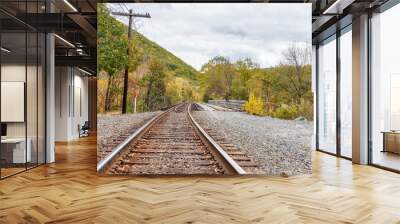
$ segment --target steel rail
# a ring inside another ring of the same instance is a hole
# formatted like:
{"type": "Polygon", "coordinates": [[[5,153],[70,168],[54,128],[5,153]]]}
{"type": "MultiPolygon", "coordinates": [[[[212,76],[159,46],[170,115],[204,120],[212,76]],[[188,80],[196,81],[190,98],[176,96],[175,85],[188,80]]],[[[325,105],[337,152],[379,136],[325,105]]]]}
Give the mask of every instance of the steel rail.
{"type": "MultiPolygon", "coordinates": [[[[193,117],[190,112],[191,104],[188,105],[187,113],[191,123],[195,129],[196,132],[203,142],[211,152],[216,159],[223,167],[228,173],[235,174],[244,175],[246,173],[235,160],[231,158],[215,140],[205,132],[203,128],[199,125],[193,117]]],[[[97,168],[97,172],[101,172],[107,169],[107,168],[129,144],[134,141],[141,138],[155,123],[170,112],[182,105],[180,104],[173,107],[154,117],[128,137],[121,143],[115,147],[113,151],[107,156],[98,163],[97,168]]]]}
{"type": "Polygon", "coordinates": [[[190,119],[193,125],[196,129],[198,134],[202,138],[204,143],[207,143],[210,147],[211,151],[218,161],[223,165],[225,169],[227,169],[232,172],[233,170],[236,174],[243,175],[247,173],[243,170],[243,169],[232,157],[228,155],[222,147],[210,136],[204,130],[196,121],[193,117],[190,112],[191,105],[190,103],[187,112],[190,119]]]}
{"type": "Polygon", "coordinates": [[[132,134],[126,138],[123,142],[117,145],[112,152],[103,159],[98,162],[97,167],[97,172],[102,172],[120,153],[121,151],[133,141],[140,138],[148,129],[160,119],[167,114],[176,107],[176,106],[169,109],[154,117],[145,124],[138,129],[132,134]]]}

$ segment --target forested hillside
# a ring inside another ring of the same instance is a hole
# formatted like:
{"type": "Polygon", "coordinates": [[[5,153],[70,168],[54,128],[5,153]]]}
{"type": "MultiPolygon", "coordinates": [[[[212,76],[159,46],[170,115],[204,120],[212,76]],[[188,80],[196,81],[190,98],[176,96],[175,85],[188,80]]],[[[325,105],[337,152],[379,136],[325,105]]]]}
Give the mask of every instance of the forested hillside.
{"type": "Polygon", "coordinates": [[[129,46],[130,54],[129,59],[127,55],[128,41],[127,35],[128,31],[128,27],[111,16],[109,11],[104,4],[98,4],[98,81],[98,113],[104,113],[115,112],[117,113],[121,111],[124,82],[124,71],[127,66],[129,71],[127,104],[128,112],[136,112],[155,110],[182,101],[199,99],[196,89],[196,85],[197,71],[192,67],[168,51],[138,32],[133,31],[129,46]]]}
{"type": "Polygon", "coordinates": [[[173,71],[177,77],[181,77],[186,78],[192,81],[196,81],[196,75],[197,71],[191,66],[187,64],[179,58],[174,55],[167,50],[163,48],[156,43],[150,40],[143,35],[138,32],[134,31],[132,35],[132,40],[144,50],[144,57],[156,58],[165,64],[167,69],[173,71]]]}

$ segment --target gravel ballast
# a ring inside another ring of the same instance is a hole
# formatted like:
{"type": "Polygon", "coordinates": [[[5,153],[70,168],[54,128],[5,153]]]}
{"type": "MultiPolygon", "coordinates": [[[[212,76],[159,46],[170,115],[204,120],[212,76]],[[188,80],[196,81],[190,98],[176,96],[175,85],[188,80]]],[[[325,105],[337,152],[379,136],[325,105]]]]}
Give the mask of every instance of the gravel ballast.
{"type": "Polygon", "coordinates": [[[248,155],[254,159],[261,168],[268,175],[294,175],[311,173],[311,140],[313,132],[313,123],[306,121],[282,120],[269,117],[263,117],[255,116],[242,112],[204,111],[193,112],[195,119],[199,121],[204,128],[209,128],[219,132],[232,141],[235,146],[248,153],[248,155]]]}
{"type": "Polygon", "coordinates": [[[162,112],[160,110],[155,112],[147,112],[134,114],[116,115],[98,115],[97,138],[97,155],[98,161],[102,159],[106,156],[111,152],[113,148],[124,140],[118,137],[132,133],[143,125],[153,117],[162,112]]]}

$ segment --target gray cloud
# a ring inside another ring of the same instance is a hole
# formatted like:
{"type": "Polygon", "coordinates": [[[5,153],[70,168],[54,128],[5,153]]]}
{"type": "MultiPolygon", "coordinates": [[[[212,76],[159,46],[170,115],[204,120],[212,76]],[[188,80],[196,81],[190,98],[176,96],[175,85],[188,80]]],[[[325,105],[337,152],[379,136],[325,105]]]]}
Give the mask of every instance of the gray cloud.
{"type": "Polygon", "coordinates": [[[236,36],[239,38],[244,38],[247,34],[247,32],[240,27],[236,27],[231,25],[224,25],[220,26],[216,26],[212,29],[217,33],[219,33],[236,36]]]}
{"type": "MultiPolygon", "coordinates": [[[[176,55],[189,64],[198,69],[211,58],[218,55],[226,56],[233,60],[250,57],[262,66],[267,67],[275,65],[282,60],[281,52],[293,42],[311,43],[311,4],[210,4],[167,4],[145,3],[125,4],[137,12],[150,12],[152,19],[136,19],[139,31],[149,38],[176,55]]],[[[117,7],[110,3],[111,7],[117,7]]],[[[119,18],[126,22],[126,19],[119,18]]]]}

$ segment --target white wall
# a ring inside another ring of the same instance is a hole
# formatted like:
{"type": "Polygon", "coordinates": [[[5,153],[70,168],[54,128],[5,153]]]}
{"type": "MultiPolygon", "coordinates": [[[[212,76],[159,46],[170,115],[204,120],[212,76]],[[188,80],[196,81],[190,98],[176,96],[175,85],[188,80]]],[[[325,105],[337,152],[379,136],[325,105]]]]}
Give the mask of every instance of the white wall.
{"type": "Polygon", "coordinates": [[[72,130],[71,134],[75,137],[79,137],[78,128],[78,124],[83,125],[85,121],[88,121],[88,78],[83,76],[81,72],[75,69],[74,81],[73,85],[75,86],[73,94],[75,94],[73,97],[75,105],[73,109],[73,118],[71,121],[72,130]],[[75,73],[78,71],[78,75],[75,73]],[[80,99],[80,103],[78,102],[80,99]]]}
{"type": "MultiPolygon", "coordinates": [[[[27,70],[29,75],[28,78],[29,79],[31,74],[34,73],[36,74],[36,67],[32,66],[28,66],[17,64],[3,64],[1,68],[1,76],[2,74],[1,81],[4,82],[22,82],[26,83],[25,77],[27,70]]],[[[7,129],[7,133],[8,137],[25,137],[25,130],[26,122],[7,122],[8,126],[7,129]]],[[[36,108],[36,88],[27,88],[27,98],[28,96],[27,102],[28,106],[36,108]]],[[[36,121],[37,117],[36,113],[32,113],[32,111],[27,108],[28,112],[27,117],[29,122],[28,129],[32,128],[36,131],[36,121]]],[[[36,86],[36,80],[28,80],[30,86],[36,86]]],[[[2,110],[7,110],[7,108],[2,108],[2,110]]],[[[29,134],[28,132],[28,137],[30,137],[29,134]]]]}
{"type": "MultiPolygon", "coordinates": [[[[18,81],[25,82],[25,75],[26,73],[25,68],[26,70],[25,64],[23,65],[13,64],[9,64],[7,65],[2,65],[1,68],[1,81],[18,81]]],[[[10,137],[25,137],[25,123],[23,122],[9,122],[11,123],[7,123],[7,136],[10,137]]],[[[2,110],[6,110],[6,108],[1,108],[2,110]]]]}
{"type": "MultiPolygon", "coordinates": [[[[44,75],[40,66],[32,65],[25,66],[25,64],[11,63],[13,64],[2,64],[1,68],[2,82],[23,82],[26,86],[26,101],[22,102],[22,107],[18,108],[7,107],[3,105],[1,109],[2,113],[22,113],[23,120],[19,122],[5,122],[7,125],[7,138],[25,138],[26,135],[29,140],[29,146],[31,149],[32,161],[36,162],[37,158],[39,163],[44,163],[45,155],[44,157],[45,143],[44,137],[45,133],[44,126],[45,126],[44,113],[44,83],[43,81],[44,75]],[[24,115],[26,111],[26,121],[24,115]],[[18,112],[14,110],[21,110],[18,112]]],[[[22,90],[18,90],[20,94],[25,94],[24,89],[22,90]]],[[[5,92],[2,88],[2,94],[8,94],[5,92]]],[[[6,95],[2,95],[2,98],[9,97],[6,95]]]]}
{"type": "Polygon", "coordinates": [[[55,107],[55,128],[56,126],[55,137],[55,141],[67,141],[79,138],[78,125],[83,125],[88,119],[88,78],[81,72],[78,69],[70,67],[56,67],[56,76],[55,107]]]}
{"type": "MultiPolygon", "coordinates": [[[[25,106],[24,104],[25,100],[25,82],[7,82],[1,81],[1,108],[5,108],[5,110],[1,110],[1,122],[24,122],[25,120],[24,116],[25,106]]],[[[33,106],[36,108],[36,105],[33,106]]]]}
{"type": "Polygon", "coordinates": [[[55,128],[55,141],[64,141],[68,140],[69,126],[68,122],[69,118],[69,94],[68,96],[69,90],[70,80],[69,69],[66,67],[56,67],[55,70],[55,128]]]}

